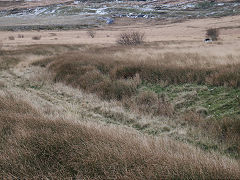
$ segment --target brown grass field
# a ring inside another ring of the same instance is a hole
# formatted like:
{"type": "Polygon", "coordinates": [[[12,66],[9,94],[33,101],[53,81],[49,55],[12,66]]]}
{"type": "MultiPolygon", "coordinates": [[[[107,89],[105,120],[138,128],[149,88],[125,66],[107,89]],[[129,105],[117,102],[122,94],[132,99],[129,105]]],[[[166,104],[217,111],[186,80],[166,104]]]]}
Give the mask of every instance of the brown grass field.
{"type": "Polygon", "coordinates": [[[52,1],[44,0],[35,0],[23,2],[23,1],[6,0],[0,0],[0,10],[6,10],[20,8],[30,8],[40,6],[44,6],[54,4],[56,4],[68,2],[73,2],[73,0],[50,0],[52,1]]]}
{"type": "Polygon", "coordinates": [[[163,25],[154,24],[150,26],[139,23],[128,26],[122,26],[120,22],[110,27],[103,27],[99,29],[90,29],[96,33],[94,39],[87,34],[89,30],[69,31],[52,31],[0,32],[0,40],[2,45],[0,50],[0,176],[4,179],[162,179],[238,179],[240,175],[240,90],[240,27],[239,16],[234,16],[215,19],[191,20],[185,22],[163,25]],[[123,46],[116,43],[121,32],[131,32],[136,31],[144,33],[144,43],[136,46],[123,46]],[[219,41],[204,43],[206,31],[210,28],[219,28],[219,41]]]}

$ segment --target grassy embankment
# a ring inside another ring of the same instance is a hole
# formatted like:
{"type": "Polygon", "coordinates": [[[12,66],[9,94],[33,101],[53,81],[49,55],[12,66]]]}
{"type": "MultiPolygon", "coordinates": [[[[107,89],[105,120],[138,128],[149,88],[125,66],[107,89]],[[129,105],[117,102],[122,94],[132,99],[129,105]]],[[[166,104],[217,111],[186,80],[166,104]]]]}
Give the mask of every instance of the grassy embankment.
{"type": "MultiPolygon", "coordinates": [[[[239,118],[238,114],[239,100],[237,96],[239,92],[239,65],[215,65],[208,68],[204,66],[197,67],[192,64],[178,64],[174,58],[182,54],[164,57],[156,61],[141,61],[123,58],[114,55],[114,50],[109,54],[104,50],[95,48],[94,53],[88,52],[73,52],[58,56],[47,58],[33,63],[46,68],[51,71],[56,82],[60,81],[77,88],[96,94],[101,98],[107,100],[118,100],[125,108],[138,114],[149,114],[155,117],[161,116],[172,119],[175,123],[187,128],[189,139],[183,140],[208,150],[216,150],[224,154],[199,150],[188,144],[162,137],[157,138],[147,135],[143,135],[134,130],[127,130],[117,126],[103,126],[86,122],[76,123],[54,118],[48,118],[30,104],[4,94],[0,96],[1,139],[0,143],[1,155],[0,160],[1,176],[8,177],[42,178],[59,177],[83,177],[87,179],[101,179],[105,178],[144,179],[176,178],[191,179],[219,179],[227,177],[235,179],[239,176],[239,162],[225,155],[229,155],[239,159],[239,118]],[[226,105],[225,99],[229,101],[230,106],[226,105]],[[99,55],[91,55],[95,53],[99,55]]],[[[130,126],[142,132],[149,126],[144,127],[130,126]]],[[[7,67],[12,67],[17,63],[10,63],[7,67]]],[[[191,53],[183,56],[191,58],[191,53]]],[[[146,132],[151,135],[159,133],[146,132]]],[[[3,65],[6,58],[2,58],[3,65]]],[[[131,121],[126,121],[129,125],[131,125],[131,121]]],[[[198,57],[200,62],[202,57],[198,57]]]]}
{"type": "MultiPolygon", "coordinates": [[[[185,53],[173,54],[166,53],[158,59],[147,61],[141,61],[136,58],[121,57],[114,55],[119,49],[113,49],[110,53],[104,48],[91,50],[95,52],[73,53],[68,53],[59,57],[49,58],[33,63],[47,68],[54,73],[54,80],[57,82],[63,82],[76,88],[84,89],[87,92],[94,93],[104,100],[118,100],[125,108],[140,114],[150,114],[154,116],[165,116],[175,119],[183,126],[190,127],[188,131],[188,136],[191,137],[188,141],[206,150],[218,150],[223,153],[239,158],[239,153],[240,123],[239,118],[240,108],[240,93],[239,89],[240,83],[240,64],[209,64],[207,58],[196,54],[185,53]],[[202,141],[200,136],[205,136],[205,139],[212,139],[215,143],[211,143],[206,140],[202,141]]],[[[149,127],[134,127],[144,131],[144,128],[149,129],[149,127]]],[[[158,132],[148,131],[151,134],[158,134],[158,132]]],[[[233,57],[226,57],[226,61],[230,61],[228,60],[233,57]]]]}
{"type": "Polygon", "coordinates": [[[158,179],[165,178],[204,179],[213,178],[217,179],[225,177],[236,179],[239,175],[239,164],[234,160],[229,159],[213,153],[206,153],[188,145],[173,141],[167,138],[154,138],[142,135],[133,131],[125,130],[119,127],[101,126],[97,124],[79,123],[73,123],[59,119],[51,119],[45,118],[35,109],[30,105],[9,95],[0,95],[0,130],[1,134],[0,143],[1,156],[0,157],[0,176],[7,178],[64,178],[75,177],[89,179],[121,178],[128,179],[158,179]]]}

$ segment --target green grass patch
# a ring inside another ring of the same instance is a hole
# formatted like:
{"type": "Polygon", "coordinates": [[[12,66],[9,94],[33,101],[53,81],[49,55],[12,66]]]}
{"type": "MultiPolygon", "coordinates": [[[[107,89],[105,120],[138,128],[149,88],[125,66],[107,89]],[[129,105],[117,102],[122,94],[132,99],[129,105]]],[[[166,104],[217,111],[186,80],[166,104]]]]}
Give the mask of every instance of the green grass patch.
{"type": "Polygon", "coordinates": [[[240,116],[240,89],[236,88],[229,88],[221,86],[217,87],[202,85],[189,84],[177,85],[172,85],[165,87],[158,84],[148,84],[141,87],[155,92],[159,94],[164,94],[168,96],[170,101],[174,103],[177,111],[181,112],[185,110],[195,110],[199,107],[205,107],[208,111],[210,116],[217,118],[229,117],[234,116],[240,116]]]}

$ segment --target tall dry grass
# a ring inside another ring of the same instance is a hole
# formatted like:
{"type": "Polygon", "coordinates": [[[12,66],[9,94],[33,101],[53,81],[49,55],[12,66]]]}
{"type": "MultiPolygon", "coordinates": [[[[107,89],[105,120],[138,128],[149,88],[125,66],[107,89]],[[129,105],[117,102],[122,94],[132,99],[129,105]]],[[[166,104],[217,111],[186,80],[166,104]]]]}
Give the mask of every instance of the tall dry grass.
{"type": "Polygon", "coordinates": [[[28,179],[57,179],[70,178],[93,179],[223,179],[227,178],[232,179],[237,179],[240,175],[240,168],[237,162],[226,157],[222,157],[217,154],[211,153],[206,153],[185,144],[179,143],[166,138],[155,138],[141,135],[135,132],[117,127],[102,126],[95,124],[80,123],[76,124],[64,120],[43,118],[41,114],[29,104],[8,95],[0,95],[0,148],[1,152],[0,159],[0,177],[7,179],[23,178],[28,179]]]}
{"type": "MultiPolygon", "coordinates": [[[[223,86],[236,88],[240,87],[240,64],[233,64],[221,65],[217,64],[209,67],[200,65],[203,58],[206,62],[206,57],[200,57],[195,54],[191,56],[188,54],[185,58],[192,58],[197,60],[190,65],[186,59],[185,67],[183,62],[178,62],[184,60],[184,56],[178,58],[177,54],[167,54],[154,61],[139,61],[125,58],[124,60],[115,55],[114,52],[107,52],[106,49],[95,49],[98,55],[88,52],[78,53],[80,52],[69,53],[59,56],[35,62],[34,65],[48,66],[48,69],[55,74],[54,78],[56,82],[61,81],[76,88],[80,88],[91,93],[95,93],[100,97],[107,100],[115,99],[123,102],[128,107],[139,110],[137,112],[151,112],[154,114],[160,115],[173,114],[172,108],[170,103],[158,99],[155,104],[147,103],[144,107],[137,101],[143,94],[139,93],[138,89],[142,84],[151,83],[160,83],[164,85],[190,83],[217,86],[223,86]]],[[[149,102],[153,98],[146,94],[144,98],[149,98],[149,102]]]]}
{"type": "MultiPolygon", "coordinates": [[[[193,59],[197,59],[199,60],[191,64],[187,60],[185,65],[181,64],[182,58],[177,58],[177,54],[174,54],[161,57],[158,61],[135,61],[131,59],[125,59],[123,60],[113,55],[105,54],[99,55],[95,55],[88,53],[77,53],[73,54],[69,54],[61,55],[61,57],[55,57],[48,61],[48,63],[53,62],[49,68],[55,72],[56,72],[56,81],[60,80],[64,80],[68,83],[72,83],[70,79],[76,83],[78,78],[79,77],[87,72],[89,73],[98,71],[100,73],[97,77],[106,76],[113,80],[125,79],[126,80],[133,78],[138,73],[142,81],[153,83],[158,83],[163,81],[169,84],[178,84],[187,83],[206,84],[216,86],[240,87],[240,64],[233,63],[224,65],[218,64],[214,66],[201,66],[201,57],[192,57],[193,59]],[[175,57],[177,61],[173,61],[175,57]],[[76,79],[72,77],[76,75],[76,79]]],[[[184,58],[191,58],[190,54],[184,58]]],[[[202,58],[206,61],[205,57],[202,58]]]]}
{"type": "MultiPolygon", "coordinates": [[[[211,139],[215,140],[213,144],[221,144],[219,147],[224,149],[225,153],[230,154],[230,155],[239,159],[240,155],[240,121],[239,117],[227,117],[220,119],[208,119],[204,118],[198,114],[192,112],[188,112],[183,114],[181,120],[185,122],[189,125],[190,125],[192,129],[192,133],[190,133],[199,136],[197,137],[205,136],[210,139],[211,139]],[[196,133],[200,133],[200,135],[198,134],[196,133]]],[[[206,149],[210,147],[205,147],[206,149]]]]}
{"type": "MultiPolygon", "coordinates": [[[[88,54],[82,54],[79,59],[79,55],[73,54],[74,55],[66,54],[67,57],[63,56],[59,59],[59,57],[49,59],[33,63],[37,65],[44,63],[50,63],[49,67],[50,71],[55,72],[55,81],[58,82],[60,81],[77,88],[83,89],[88,92],[95,93],[100,97],[106,100],[112,100],[112,99],[124,102],[124,104],[140,112],[152,112],[153,114],[160,115],[172,114],[171,106],[169,103],[159,100],[154,105],[150,103],[146,103],[144,106],[148,108],[143,108],[138,105],[137,99],[142,98],[137,96],[144,96],[138,93],[138,88],[142,83],[141,75],[140,70],[141,67],[137,66],[131,67],[131,62],[128,64],[123,62],[123,64],[118,61],[110,56],[96,56],[88,54]],[[131,102],[135,102],[135,106],[128,104],[131,102]],[[120,68],[125,68],[122,72],[120,68]],[[138,71],[140,74],[139,76],[138,71]]],[[[148,98],[151,102],[151,97],[146,94],[144,99],[148,98]]]]}
{"type": "MultiPolygon", "coordinates": [[[[35,62],[34,65],[39,65],[45,67],[53,73],[55,82],[63,82],[76,88],[80,88],[88,92],[96,94],[103,99],[108,100],[117,100],[128,110],[133,111],[138,114],[144,114],[158,116],[167,116],[175,119],[179,118],[184,121],[184,127],[189,128],[189,134],[202,138],[209,139],[217,145],[216,149],[223,153],[239,158],[240,151],[239,140],[240,135],[238,125],[239,119],[230,117],[225,119],[203,118],[196,114],[187,113],[179,117],[180,113],[175,111],[170,101],[165,97],[154,92],[141,89],[142,86],[148,83],[154,84],[156,83],[165,86],[172,84],[177,85],[187,83],[201,84],[215,86],[224,86],[232,88],[239,88],[240,78],[240,64],[236,63],[228,62],[224,65],[211,62],[213,57],[208,58],[195,54],[175,54],[167,53],[154,60],[138,60],[136,56],[131,57],[119,55],[119,51],[124,54],[125,49],[118,49],[118,46],[108,50],[105,48],[96,48],[90,51],[69,53],[63,55],[35,62]],[[208,60],[210,65],[208,66],[208,60]]],[[[234,60],[230,56],[228,60],[234,60]]],[[[176,122],[178,125],[183,123],[176,122]]]]}

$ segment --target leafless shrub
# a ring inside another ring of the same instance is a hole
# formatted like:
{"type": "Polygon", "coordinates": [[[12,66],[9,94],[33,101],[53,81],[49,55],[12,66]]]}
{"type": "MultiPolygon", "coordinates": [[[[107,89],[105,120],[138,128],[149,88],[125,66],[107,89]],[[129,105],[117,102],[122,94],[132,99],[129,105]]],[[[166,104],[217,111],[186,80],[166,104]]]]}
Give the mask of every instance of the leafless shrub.
{"type": "Polygon", "coordinates": [[[40,40],[41,39],[41,35],[37,36],[33,36],[32,39],[35,40],[40,40]]]}
{"type": "Polygon", "coordinates": [[[118,44],[127,46],[132,45],[138,45],[143,43],[144,41],[144,33],[136,32],[123,32],[125,33],[121,33],[120,36],[117,41],[118,44]]]}
{"type": "Polygon", "coordinates": [[[96,32],[92,30],[88,30],[87,32],[88,36],[91,36],[89,37],[94,38],[96,34],[96,32]]]}
{"type": "Polygon", "coordinates": [[[9,36],[8,39],[11,40],[15,40],[15,37],[13,36],[9,36]]]}
{"type": "Polygon", "coordinates": [[[217,41],[219,36],[219,30],[214,28],[211,28],[207,30],[206,33],[207,38],[209,38],[213,41],[217,41]]]}
{"type": "Polygon", "coordinates": [[[24,38],[24,35],[22,34],[18,34],[18,38],[24,38]]]}

